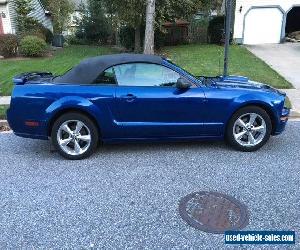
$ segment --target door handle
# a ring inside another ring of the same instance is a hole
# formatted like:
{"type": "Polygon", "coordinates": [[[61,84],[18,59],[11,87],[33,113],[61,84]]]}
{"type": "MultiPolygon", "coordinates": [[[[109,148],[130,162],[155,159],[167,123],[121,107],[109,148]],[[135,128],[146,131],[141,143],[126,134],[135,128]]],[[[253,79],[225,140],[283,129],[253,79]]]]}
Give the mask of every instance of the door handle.
{"type": "Polygon", "coordinates": [[[122,99],[126,99],[127,102],[133,102],[137,97],[135,95],[131,94],[126,94],[128,95],[122,95],[121,97],[122,99]]]}

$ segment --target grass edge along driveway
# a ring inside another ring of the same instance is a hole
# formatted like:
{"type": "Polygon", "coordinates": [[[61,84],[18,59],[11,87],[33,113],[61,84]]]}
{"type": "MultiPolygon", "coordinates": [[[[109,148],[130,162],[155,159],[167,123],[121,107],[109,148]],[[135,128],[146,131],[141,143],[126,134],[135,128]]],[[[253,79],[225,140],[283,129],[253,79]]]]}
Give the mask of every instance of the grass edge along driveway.
{"type": "MultiPolygon", "coordinates": [[[[222,75],[223,73],[224,48],[222,46],[212,45],[181,45],[183,46],[169,47],[164,48],[163,53],[165,55],[177,64],[195,75],[210,76],[215,76],[222,75]]],[[[252,80],[268,84],[276,88],[283,89],[292,88],[292,85],[262,60],[258,58],[244,47],[236,45],[230,46],[229,63],[229,74],[232,75],[244,76],[248,77],[252,80]]]]}
{"type": "Polygon", "coordinates": [[[5,120],[6,118],[6,111],[9,107],[9,105],[0,105],[0,120],[5,120]]]}
{"type": "MultiPolygon", "coordinates": [[[[55,51],[53,57],[41,58],[31,58],[22,60],[16,59],[10,59],[0,60],[0,81],[1,87],[0,91],[1,95],[10,95],[13,87],[12,78],[16,75],[23,72],[38,71],[48,71],[57,75],[62,74],[78,63],[83,59],[89,57],[107,54],[118,53],[115,49],[109,47],[91,46],[71,46],[55,51]]],[[[185,69],[195,75],[214,76],[221,75],[223,68],[223,47],[215,45],[181,45],[183,46],[164,47],[159,53],[166,56],[185,69]]],[[[292,85],[260,59],[255,56],[245,48],[241,46],[234,45],[230,47],[229,73],[232,75],[243,75],[248,77],[253,80],[269,84],[277,88],[291,88],[292,85]]]]}

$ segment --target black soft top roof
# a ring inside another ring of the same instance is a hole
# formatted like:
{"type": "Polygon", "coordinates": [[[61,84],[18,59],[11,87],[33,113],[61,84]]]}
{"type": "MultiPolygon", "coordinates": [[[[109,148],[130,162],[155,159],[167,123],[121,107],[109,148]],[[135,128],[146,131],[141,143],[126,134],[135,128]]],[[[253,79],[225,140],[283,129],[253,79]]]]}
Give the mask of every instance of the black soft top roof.
{"type": "Polygon", "coordinates": [[[53,79],[53,82],[58,83],[70,83],[85,84],[89,84],[93,82],[102,72],[110,67],[120,64],[129,63],[136,63],[140,62],[147,63],[162,64],[163,58],[159,56],[152,55],[136,54],[115,54],[111,55],[108,55],[89,58],[84,60],[63,75],[53,79]]]}

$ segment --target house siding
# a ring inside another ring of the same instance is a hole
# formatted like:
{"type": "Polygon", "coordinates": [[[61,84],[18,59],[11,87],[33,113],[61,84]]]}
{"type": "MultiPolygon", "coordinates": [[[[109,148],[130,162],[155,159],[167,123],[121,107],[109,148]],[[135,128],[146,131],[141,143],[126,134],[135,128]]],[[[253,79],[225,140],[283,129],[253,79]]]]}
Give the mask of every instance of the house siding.
{"type": "MultiPolygon", "coordinates": [[[[16,34],[17,24],[16,22],[17,16],[15,9],[15,4],[13,0],[11,0],[5,5],[0,5],[0,12],[2,11],[1,7],[5,6],[4,7],[6,10],[7,18],[6,18],[2,20],[6,22],[4,25],[4,33],[11,33],[16,34]]],[[[44,26],[52,31],[53,31],[53,27],[51,17],[49,17],[45,15],[45,10],[39,0],[31,0],[31,4],[33,9],[32,11],[29,15],[33,17],[39,21],[44,26]]]]}
{"type": "Polygon", "coordinates": [[[31,0],[31,2],[33,10],[30,14],[30,16],[34,17],[36,19],[41,23],[43,24],[43,26],[53,31],[53,27],[52,23],[51,18],[46,16],[45,14],[45,10],[43,6],[39,0],[31,0]]]}
{"type": "Polygon", "coordinates": [[[294,6],[300,6],[300,0],[250,0],[252,1],[246,0],[237,0],[236,3],[235,17],[234,34],[234,38],[237,42],[241,43],[243,42],[244,22],[245,16],[249,11],[251,8],[256,7],[271,7],[278,6],[284,13],[285,16],[289,10],[294,6]],[[239,11],[242,6],[242,12],[239,11]]]}
{"type": "Polygon", "coordinates": [[[4,12],[3,13],[7,16],[4,18],[2,18],[2,21],[4,34],[11,33],[13,33],[11,29],[10,13],[9,12],[8,5],[6,4],[0,4],[0,13],[4,12]]]}
{"type": "Polygon", "coordinates": [[[16,32],[16,19],[17,17],[15,9],[15,5],[13,1],[9,1],[8,6],[9,13],[10,17],[11,33],[15,34],[16,32]]]}

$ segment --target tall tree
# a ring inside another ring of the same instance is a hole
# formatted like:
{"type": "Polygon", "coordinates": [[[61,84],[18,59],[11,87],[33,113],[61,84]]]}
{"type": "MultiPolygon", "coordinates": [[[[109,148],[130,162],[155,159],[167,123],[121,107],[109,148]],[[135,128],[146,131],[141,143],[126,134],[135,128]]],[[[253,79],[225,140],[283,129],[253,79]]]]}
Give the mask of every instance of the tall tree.
{"type": "Polygon", "coordinates": [[[123,24],[134,29],[135,31],[135,52],[140,52],[141,50],[141,28],[145,14],[146,4],[144,0],[107,0],[110,1],[118,1],[115,5],[117,9],[116,10],[117,15],[120,21],[121,25],[123,24]]]}
{"type": "Polygon", "coordinates": [[[154,33],[155,15],[155,0],[147,0],[146,19],[145,37],[144,46],[144,54],[154,54],[154,33]]]}
{"type": "Polygon", "coordinates": [[[208,18],[211,13],[212,10],[217,11],[218,15],[221,15],[222,13],[222,8],[223,2],[226,0],[202,0],[202,2],[199,10],[203,11],[208,18]]]}
{"type": "Polygon", "coordinates": [[[103,6],[105,10],[108,21],[107,22],[110,28],[110,41],[112,44],[114,40],[115,42],[115,44],[120,45],[119,35],[118,30],[119,32],[120,21],[116,13],[117,13],[117,7],[114,2],[115,1],[106,1],[104,0],[103,2],[103,6]]]}
{"type": "MultiPolygon", "coordinates": [[[[114,16],[118,18],[120,25],[125,25],[135,30],[135,51],[138,52],[141,50],[141,27],[145,25],[146,9],[148,5],[148,0],[100,0],[105,2],[107,6],[112,4],[114,7],[114,16]]],[[[176,19],[174,18],[189,18],[198,11],[201,5],[203,0],[156,0],[154,6],[153,4],[154,9],[153,20],[155,20],[153,26],[153,31],[156,28],[161,28],[164,21],[171,21],[176,19]]],[[[149,41],[152,41],[151,35],[149,41]]]]}
{"type": "Polygon", "coordinates": [[[17,31],[18,35],[22,36],[23,34],[28,32],[31,31],[36,28],[38,24],[39,24],[37,20],[29,15],[33,9],[32,5],[31,0],[14,0],[15,12],[16,10],[17,18],[17,31]]]}
{"type": "Polygon", "coordinates": [[[110,34],[110,28],[108,23],[109,19],[106,15],[106,11],[104,7],[103,2],[98,0],[89,0],[86,5],[80,5],[81,18],[76,22],[79,24],[79,28],[76,33],[77,37],[94,42],[99,43],[106,43],[108,38],[110,34]]]}
{"type": "Polygon", "coordinates": [[[65,30],[66,30],[68,23],[69,25],[70,17],[71,13],[73,12],[75,8],[74,3],[70,0],[58,0],[60,1],[54,0],[42,0],[42,2],[47,9],[51,12],[53,19],[53,30],[55,34],[60,34],[65,30]]]}

